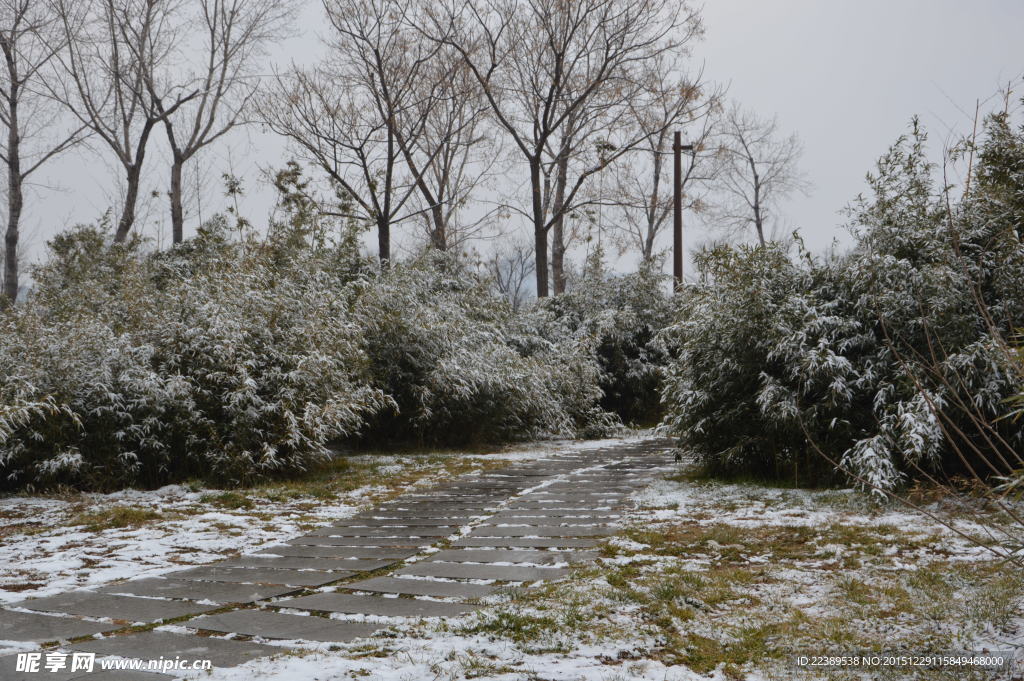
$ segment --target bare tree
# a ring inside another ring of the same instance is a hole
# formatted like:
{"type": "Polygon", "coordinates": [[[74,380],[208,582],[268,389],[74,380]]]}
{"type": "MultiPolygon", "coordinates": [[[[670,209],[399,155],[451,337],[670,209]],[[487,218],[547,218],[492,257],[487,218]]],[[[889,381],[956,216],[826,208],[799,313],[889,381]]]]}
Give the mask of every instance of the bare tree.
{"type": "Polygon", "coordinates": [[[797,164],[802,153],[802,146],[796,134],[781,138],[776,118],[765,120],[734,104],[723,116],[718,153],[723,164],[718,183],[720,198],[713,211],[725,226],[741,232],[753,227],[760,244],[766,244],[766,229],[775,215],[779,201],[795,192],[806,192],[809,186],[798,170],[797,164]]]}
{"type": "Polygon", "coordinates": [[[695,149],[684,161],[681,181],[685,208],[701,211],[703,205],[702,195],[708,182],[716,173],[716,156],[710,142],[713,130],[714,115],[720,105],[721,92],[704,85],[699,74],[694,80],[675,76],[676,66],[658,59],[649,73],[650,87],[662,95],[642,100],[632,107],[636,125],[646,133],[644,140],[615,166],[612,187],[605,200],[613,205],[619,218],[614,225],[620,250],[639,253],[643,262],[651,263],[657,255],[657,242],[669,224],[673,206],[672,170],[673,137],[675,129],[684,128],[684,141],[695,149]]]}
{"type": "Polygon", "coordinates": [[[463,211],[471,196],[497,162],[500,155],[499,147],[487,130],[489,107],[464,64],[449,49],[440,52],[426,64],[418,81],[421,85],[410,111],[401,119],[399,140],[402,154],[419,191],[419,200],[430,245],[442,251],[457,247],[476,234],[488,218],[488,214],[477,215],[467,221],[463,211]]]}
{"type": "Polygon", "coordinates": [[[588,180],[644,139],[621,124],[629,103],[643,94],[636,70],[658,54],[678,49],[701,32],[698,13],[673,0],[491,0],[484,2],[451,0],[431,6],[425,32],[430,38],[457,51],[483,91],[498,126],[509,136],[529,170],[530,206],[519,211],[531,221],[534,237],[538,297],[549,295],[548,235],[552,228],[564,230],[564,216],[581,207],[582,191],[588,180]]]}
{"type": "Polygon", "coordinates": [[[155,126],[198,95],[199,91],[177,92],[171,101],[158,102],[152,95],[151,80],[172,55],[184,29],[181,10],[182,0],[52,0],[52,9],[60,26],[63,48],[55,53],[62,68],[52,92],[82,124],[111,149],[125,171],[125,195],[116,230],[115,243],[125,242],[134,224],[145,157],[150,136],[155,126]]]}
{"type": "MultiPolygon", "coordinates": [[[[179,45],[178,58],[160,71],[148,72],[145,84],[166,132],[171,152],[170,203],[173,244],[183,240],[184,213],[182,195],[182,167],[199,152],[242,123],[257,86],[256,60],[264,53],[268,44],[282,36],[286,24],[293,18],[296,6],[294,0],[196,0],[193,4],[197,12],[189,15],[194,30],[202,36],[198,45],[186,40],[179,45]]],[[[147,60],[146,67],[156,67],[161,65],[147,60]]]]}
{"type": "Polygon", "coordinates": [[[412,216],[407,206],[427,163],[408,174],[403,163],[423,129],[423,121],[405,127],[421,90],[425,66],[439,53],[439,47],[414,38],[406,18],[407,9],[397,0],[324,0],[324,7],[333,32],[328,44],[330,55],[324,63],[311,69],[296,69],[277,78],[273,92],[261,100],[260,113],[270,127],[293,142],[306,160],[323,169],[355,210],[346,216],[376,225],[381,263],[391,260],[391,225],[412,216]]]}
{"type": "Polygon", "coordinates": [[[39,0],[0,0],[0,49],[5,63],[0,74],[0,121],[6,128],[7,134],[0,150],[0,158],[7,169],[7,225],[4,243],[4,274],[0,305],[16,301],[19,289],[19,240],[24,201],[24,186],[29,177],[45,163],[82,140],[82,127],[63,127],[59,107],[46,93],[43,80],[56,51],[63,46],[59,38],[59,25],[45,4],[39,0]]]}
{"type": "Polygon", "coordinates": [[[485,265],[497,292],[511,303],[514,310],[518,310],[524,303],[528,292],[527,282],[534,272],[534,266],[532,249],[530,244],[517,241],[504,243],[495,251],[485,265]]]}

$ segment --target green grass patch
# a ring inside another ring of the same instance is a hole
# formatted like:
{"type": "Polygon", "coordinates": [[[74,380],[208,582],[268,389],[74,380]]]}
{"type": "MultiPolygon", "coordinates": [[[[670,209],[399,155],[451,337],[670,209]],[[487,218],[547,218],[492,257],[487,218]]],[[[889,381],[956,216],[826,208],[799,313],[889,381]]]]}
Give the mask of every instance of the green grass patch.
{"type": "Polygon", "coordinates": [[[136,527],[165,518],[162,514],[151,509],[142,507],[118,505],[104,510],[79,513],[71,518],[68,524],[72,526],[83,526],[86,531],[97,532],[109,529],[136,527]]]}

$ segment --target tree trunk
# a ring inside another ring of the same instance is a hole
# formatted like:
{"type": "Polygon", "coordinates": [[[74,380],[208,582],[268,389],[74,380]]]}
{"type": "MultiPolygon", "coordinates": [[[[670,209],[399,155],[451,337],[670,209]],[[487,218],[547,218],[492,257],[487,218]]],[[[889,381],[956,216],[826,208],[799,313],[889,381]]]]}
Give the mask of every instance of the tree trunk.
{"type": "Polygon", "coordinates": [[[170,201],[172,229],[172,244],[180,244],[183,240],[183,217],[182,194],[182,169],[184,161],[181,157],[176,156],[173,161],[171,171],[170,196],[170,201]]]}
{"type": "Polygon", "coordinates": [[[443,251],[448,251],[447,234],[443,209],[439,201],[435,201],[431,208],[431,216],[433,227],[430,236],[432,246],[438,250],[443,251]]]}
{"type": "Polygon", "coordinates": [[[564,294],[566,287],[566,280],[564,266],[564,260],[566,249],[566,243],[564,229],[565,218],[564,201],[567,178],[568,155],[566,151],[558,161],[555,193],[552,213],[556,216],[553,224],[552,243],[552,273],[554,281],[554,295],[564,294]]]}
{"type": "Polygon", "coordinates": [[[387,268],[390,261],[390,224],[385,218],[377,218],[378,243],[379,258],[382,268],[387,268]]]}
{"type": "Polygon", "coordinates": [[[127,183],[125,199],[121,216],[118,223],[114,241],[119,244],[125,242],[134,224],[141,176],[141,162],[137,162],[127,167],[126,178],[127,183]]]}
{"type": "Polygon", "coordinates": [[[16,86],[12,85],[8,105],[9,124],[7,148],[8,162],[8,222],[5,238],[5,252],[3,294],[0,298],[0,306],[5,306],[16,302],[19,289],[18,250],[20,219],[23,208],[22,180],[20,162],[20,147],[17,98],[16,86]]]}
{"type": "Polygon", "coordinates": [[[535,158],[530,160],[530,167],[532,198],[533,219],[535,246],[535,266],[537,297],[542,298],[547,297],[549,293],[548,284],[548,252],[547,233],[541,193],[541,172],[539,159],[535,158]]]}

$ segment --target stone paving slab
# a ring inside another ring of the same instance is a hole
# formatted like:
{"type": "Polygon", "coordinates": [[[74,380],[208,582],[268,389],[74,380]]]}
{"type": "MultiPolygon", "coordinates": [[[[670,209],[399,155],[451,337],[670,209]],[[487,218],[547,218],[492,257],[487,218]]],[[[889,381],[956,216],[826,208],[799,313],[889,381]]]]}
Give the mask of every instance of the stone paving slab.
{"type": "MultiPolygon", "coordinates": [[[[361,527],[418,528],[438,528],[442,527],[449,528],[453,526],[457,528],[472,521],[475,517],[467,516],[431,519],[412,515],[404,517],[355,517],[348,520],[348,527],[361,527]]],[[[330,534],[336,526],[320,527],[308,534],[315,535],[330,534]]]]}
{"type": "Polygon", "coordinates": [[[431,523],[458,524],[465,524],[477,518],[489,515],[494,511],[469,513],[455,512],[446,514],[442,512],[416,511],[375,509],[373,513],[373,519],[380,522],[391,523],[419,520],[431,523]]]}
{"type": "Polygon", "coordinates": [[[507,511],[571,511],[577,513],[583,513],[599,511],[611,511],[621,506],[617,504],[587,504],[580,502],[561,503],[557,502],[550,503],[540,502],[513,502],[503,509],[507,511]]]}
{"type": "Polygon", "coordinates": [[[254,553],[255,556],[270,555],[288,557],[312,557],[342,559],[356,558],[365,559],[385,559],[400,560],[413,556],[418,552],[415,548],[395,547],[328,546],[320,545],[304,545],[282,544],[272,546],[254,553]]]}
{"type": "Polygon", "coordinates": [[[370,579],[346,584],[344,588],[352,590],[425,596],[464,598],[478,598],[494,593],[497,589],[491,586],[456,582],[437,581],[424,579],[404,579],[389,577],[378,577],[370,579]]]}
{"type": "Polygon", "coordinates": [[[511,537],[576,537],[605,536],[611,534],[614,530],[608,527],[598,526],[534,526],[520,525],[518,526],[481,526],[470,536],[511,537]]]}
{"type": "Polygon", "coordinates": [[[223,604],[234,603],[249,603],[287,594],[297,590],[293,587],[283,586],[241,584],[214,582],[205,582],[159,578],[145,578],[106,586],[95,590],[101,593],[126,594],[141,596],[168,598],[177,598],[196,601],[205,601],[223,604]]]}
{"type": "Polygon", "coordinates": [[[220,567],[236,567],[282,569],[290,569],[361,572],[375,570],[396,563],[399,559],[361,559],[327,558],[292,556],[267,556],[246,555],[215,564],[220,567]]]}
{"type": "Polygon", "coordinates": [[[596,559],[598,553],[591,551],[551,551],[500,549],[483,549],[463,548],[461,549],[446,549],[430,555],[424,562],[442,561],[447,562],[493,563],[532,563],[537,564],[576,563],[589,562],[596,559]]]}
{"type": "Polygon", "coordinates": [[[567,522],[579,518],[601,518],[608,522],[617,522],[622,518],[621,514],[609,511],[592,512],[587,510],[577,509],[525,509],[509,508],[487,518],[484,522],[503,517],[525,517],[558,519],[555,522],[567,522]]]}
{"type": "Polygon", "coordinates": [[[59,641],[118,629],[118,624],[89,622],[75,618],[4,610],[0,610],[0,640],[41,643],[55,641],[59,641]]]}
{"type": "Polygon", "coordinates": [[[491,526],[506,526],[537,525],[567,527],[588,527],[603,526],[617,519],[602,517],[591,518],[539,515],[541,516],[495,516],[480,523],[478,527],[491,526]]]}
{"type": "Polygon", "coordinates": [[[291,639],[324,642],[347,642],[357,638],[365,637],[380,629],[382,625],[357,622],[347,622],[314,616],[291,615],[274,611],[258,610],[236,610],[231,612],[201,617],[187,622],[185,626],[191,629],[211,631],[222,633],[258,636],[267,639],[291,639]]]}
{"type": "Polygon", "coordinates": [[[172,579],[220,582],[256,584],[271,584],[313,587],[331,583],[355,574],[349,571],[330,571],[234,567],[223,567],[219,565],[210,565],[167,574],[172,579]]]}
{"type": "Polygon", "coordinates": [[[441,526],[396,526],[372,527],[353,525],[335,525],[318,528],[315,532],[311,532],[308,536],[319,537],[369,537],[374,538],[397,537],[401,538],[412,537],[424,537],[431,538],[448,536],[458,531],[460,526],[445,525],[441,526]]]}
{"type": "Polygon", "coordinates": [[[273,606],[334,613],[376,615],[388,617],[455,617],[480,608],[467,604],[405,598],[390,598],[378,596],[367,596],[337,593],[319,593],[311,595],[272,603],[273,606]]]}
{"type": "Polygon", "coordinates": [[[88,641],[68,646],[72,650],[93,652],[100,656],[113,656],[131,659],[152,659],[180,657],[184,658],[209,659],[215,667],[233,667],[256,658],[282,653],[285,649],[256,643],[155,631],[147,631],[133,634],[88,641]]]}
{"type": "Polygon", "coordinates": [[[590,548],[597,545],[597,540],[585,538],[571,537],[567,538],[545,537],[495,537],[491,538],[485,537],[472,536],[462,538],[452,542],[451,547],[484,547],[507,548],[590,548]]]}
{"type": "Polygon", "coordinates": [[[171,601],[115,595],[86,590],[78,590],[52,596],[27,600],[14,604],[17,607],[47,612],[59,612],[69,614],[136,622],[153,622],[188,615],[199,614],[216,608],[183,601],[171,601]]]}
{"type": "Polygon", "coordinates": [[[438,541],[440,537],[356,537],[334,536],[307,536],[289,540],[287,540],[287,544],[302,546],[336,547],[397,548],[412,548],[427,547],[438,541]]]}
{"type": "Polygon", "coordinates": [[[465,515],[487,515],[495,512],[500,504],[495,504],[468,506],[463,504],[451,505],[434,505],[406,504],[377,508],[379,516],[395,512],[411,515],[418,515],[422,517],[432,517],[444,515],[460,516],[465,515]]]}
{"type": "Polygon", "coordinates": [[[569,572],[566,568],[482,565],[456,562],[419,562],[397,570],[392,574],[447,578],[454,579],[474,579],[525,582],[560,579],[566,576],[569,572]]]}

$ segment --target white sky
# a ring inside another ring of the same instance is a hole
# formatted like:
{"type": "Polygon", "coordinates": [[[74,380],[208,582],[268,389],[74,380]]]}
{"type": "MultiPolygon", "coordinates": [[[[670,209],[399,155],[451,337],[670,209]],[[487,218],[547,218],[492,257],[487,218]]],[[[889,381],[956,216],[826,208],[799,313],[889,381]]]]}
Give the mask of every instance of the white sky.
{"type": "MultiPolygon", "coordinates": [[[[875,160],[906,127],[911,116],[918,113],[929,132],[937,154],[952,131],[967,131],[976,98],[984,100],[1024,72],[1024,2],[1017,0],[709,0],[704,6],[706,40],[694,50],[696,59],[705,61],[707,77],[728,85],[728,95],[766,117],[777,114],[782,131],[798,133],[806,149],[800,166],[814,186],[810,197],[793,197],[783,208],[789,223],[800,230],[812,250],[825,249],[834,238],[845,242],[839,210],[864,187],[864,176],[875,160]]],[[[95,221],[111,203],[118,170],[103,147],[95,144],[95,153],[83,151],[59,160],[44,173],[45,185],[28,197],[25,238],[29,259],[38,259],[46,239],[72,223],[95,221]]],[[[272,193],[260,180],[260,168],[281,167],[288,156],[280,141],[256,129],[233,137],[205,158],[203,217],[226,207],[220,174],[228,168],[243,178],[249,195],[243,202],[243,212],[259,226],[273,201],[272,193]]],[[[278,53],[304,60],[322,27],[316,0],[312,0],[296,30],[299,35],[278,53]]],[[[161,195],[140,211],[148,234],[167,240],[166,198],[161,195]]],[[[167,167],[161,153],[162,130],[150,158],[149,190],[165,190],[167,167]]],[[[687,243],[700,243],[702,235],[690,233],[687,243]]]]}
{"type": "Polygon", "coordinates": [[[729,95],[767,116],[777,112],[782,129],[798,133],[805,146],[801,167],[813,185],[811,197],[794,197],[784,206],[789,222],[800,230],[811,249],[826,248],[833,238],[844,238],[839,210],[866,186],[863,178],[874,162],[906,128],[912,115],[918,114],[928,133],[937,160],[951,130],[960,133],[970,131],[976,99],[985,100],[1015,77],[1018,85],[1024,69],[1024,2],[1017,0],[710,0],[703,6],[707,36],[703,48],[709,77],[729,84],[729,95]]]}

